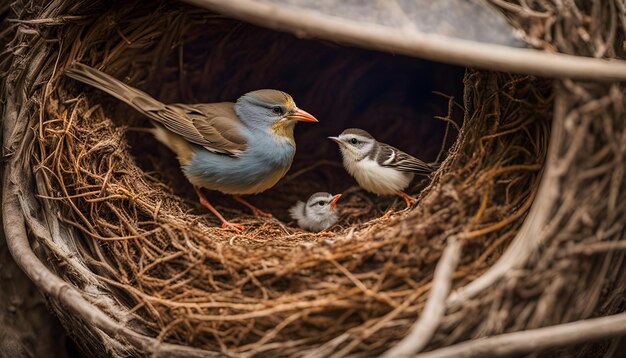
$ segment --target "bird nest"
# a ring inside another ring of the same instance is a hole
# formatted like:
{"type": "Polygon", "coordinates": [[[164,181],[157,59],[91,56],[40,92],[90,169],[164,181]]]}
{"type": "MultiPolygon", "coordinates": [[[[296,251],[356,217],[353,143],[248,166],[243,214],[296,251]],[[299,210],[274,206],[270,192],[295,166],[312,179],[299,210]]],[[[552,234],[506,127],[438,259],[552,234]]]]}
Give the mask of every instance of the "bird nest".
{"type": "MultiPolygon", "coordinates": [[[[467,69],[295,37],[254,26],[190,6],[165,2],[56,1],[41,5],[18,1],[9,48],[12,55],[1,63],[6,72],[4,146],[7,159],[3,210],[8,243],[16,260],[43,291],[54,310],[83,349],[97,355],[204,355],[322,356],[375,355],[405,346],[404,337],[418,331],[426,340],[421,347],[430,350],[467,341],[482,337],[536,328],[614,313],[623,309],[623,251],[625,203],[624,176],[624,90],[621,84],[548,80],[531,76],[467,69]],[[64,70],[75,61],[87,63],[166,102],[230,102],[245,92],[260,88],[277,88],[292,94],[299,106],[314,114],[321,123],[300,125],[296,130],[297,152],[292,169],[276,187],[251,199],[252,203],[275,215],[275,219],[255,218],[228,197],[212,192],[209,198],[227,218],[247,226],[241,234],[219,229],[219,222],[198,204],[173,155],[140,128],[148,126],[148,120],[113,98],[62,76],[64,70]],[[431,179],[417,179],[409,190],[419,200],[406,210],[398,199],[374,196],[359,189],[341,166],[337,147],[325,137],[354,126],[423,159],[442,163],[431,179]],[[317,235],[295,228],[285,213],[290,205],[316,191],[343,192],[340,223],[317,235]],[[25,241],[24,221],[31,241],[25,241]]],[[[620,1],[561,9],[549,1],[495,2],[533,45],[583,55],[619,58],[625,24],[616,22],[624,7],[620,1]]],[[[612,345],[593,345],[566,352],[606,352],[612,345]]]]}

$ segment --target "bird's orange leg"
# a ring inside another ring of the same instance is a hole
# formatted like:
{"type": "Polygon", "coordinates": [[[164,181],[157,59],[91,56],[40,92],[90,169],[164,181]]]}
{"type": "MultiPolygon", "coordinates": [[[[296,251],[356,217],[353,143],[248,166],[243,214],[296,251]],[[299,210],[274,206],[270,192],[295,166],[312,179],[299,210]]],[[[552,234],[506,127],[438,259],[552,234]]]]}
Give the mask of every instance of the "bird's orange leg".
{"type": "Polygon", "coordinates": [[[412,202],[416,200],[416,198],[407,194],[404,192],[400,191],[399,194],[404,200],[406,204],[406,207],[409,208],[412,202]]]}
{"type": "Polygon", "coordinates": [[[193,186],[199,198],[201,204],[209,210],[220,220],[222,224],[222,228],[229,228],[235,231],[239,232],[244,230],[244,226],[240,224],[236,224],[228,222],[208,201],[204,195],[201,191],[199,187],[193,186]]]}
{"type": "Polygon", "coordinates": [[[260,216],[264,217],[271,218],[273,217],[271,213],[268,213],[257,208],[242,198],[241,196],[237,195],[232,195],[235,200],[249,208],[255,216],[260,216]]]}

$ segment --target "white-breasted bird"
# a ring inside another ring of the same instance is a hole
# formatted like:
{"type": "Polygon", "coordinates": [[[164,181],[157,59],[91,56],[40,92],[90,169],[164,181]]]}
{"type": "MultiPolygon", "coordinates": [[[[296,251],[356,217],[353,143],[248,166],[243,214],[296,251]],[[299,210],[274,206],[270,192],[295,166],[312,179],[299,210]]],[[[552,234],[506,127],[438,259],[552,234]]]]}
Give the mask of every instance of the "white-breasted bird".
{"type": "Polygon", "coordinates": [[[415,174],[428,175],[435,169],[430,165],[418,159],[387,144],[379,142],[370,134],[362,129],[351,128],[345,130],[337,137],[328,137],[338,143],[342,154],[344,167],[356,180],[363,189],[379,195],[399,195],[405,200],[407,208],[414,199],[403,191],[411,182],[415,174]]]}
{"type": "Polygon", "coordinates": [[[338,221],[339,217],[335,207],[342,194],[333,195],[326,192],[317,192],[310,196],[306,203],[299,201],[289,210],[290,216],[298,222],[299,227],[309,231],[318,232],[324,230],[333,225],[338,221]]]}
{"type": "Polygon", "coordinates": [[[152,131],[156,138],[172,150],[177,156],[184,174],[193,185],[202,205],[209,209],[222,222],[222,226],[239,230],[244,229],[242,225],[229,223],[207,200],[199,188],[215,190],[232,195],[238,201],[250,208],[255,215],[271,216],[243,200],[239,195],[260,193],[274,186],[289,170],[296,148],[293,132],[297,121],[319,122],[314,116],[298,108],[292,98],[285,92],[269,89],[253,91],[243,95],[235,103],[229,102],[194,104],[164,104],[147,94],[87,65],[76,63],[64,72],[70,77],[95,87],[121,100],[149,118],[155,127],[152,131]]]}

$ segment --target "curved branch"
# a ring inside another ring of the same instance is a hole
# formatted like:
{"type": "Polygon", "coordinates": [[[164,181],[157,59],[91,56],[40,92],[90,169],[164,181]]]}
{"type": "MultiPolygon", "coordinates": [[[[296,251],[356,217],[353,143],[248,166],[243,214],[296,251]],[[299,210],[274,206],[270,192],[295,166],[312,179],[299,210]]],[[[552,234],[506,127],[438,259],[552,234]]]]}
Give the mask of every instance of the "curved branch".
{"type": "Polygon", "coordinates": [[[626,80],[626,61],[618,60],[608,60],[568,55],[560,53],[548,53],[543,51],[488,44],[414,31],[399,30],[376,24],[364,24],[348,19],[324,14],[316,11],[285,5],[270,4],[252,0],[182,0],[192,5],[205,8],[246,21],[260,26],[293,33],[300,37],[314,37],[398,54],[402,54],[452,64],[506,72],[529,74],[552,78],[592,79],[598,81],[619,81],[626,80]]]}
{"type": "Polygon", "coordinates": [[[445,300],[450,290],[452,278],[452,276],[459,262],[462,246],[461,241],[451,237],[434,272],[433,283],[429,298],[426,304],[420,319],[415,323],[406,337],[401,340],[398,344],[384,353],[382,358],[403,357],[407,357],[415,354],[425,347],[438,327],[446,309],[445,300]]]}
{"type": "Polygon", "coordinates": [[[620,336],[626,334],[626,312],[615,315],[536,329],[499,335],[487,338],[474,340],[420,354],[414,357],[425,358],[447,358],[496,357],[506,357],[514,355],[521,355],[557,347],[567,346],[620,336]]]}

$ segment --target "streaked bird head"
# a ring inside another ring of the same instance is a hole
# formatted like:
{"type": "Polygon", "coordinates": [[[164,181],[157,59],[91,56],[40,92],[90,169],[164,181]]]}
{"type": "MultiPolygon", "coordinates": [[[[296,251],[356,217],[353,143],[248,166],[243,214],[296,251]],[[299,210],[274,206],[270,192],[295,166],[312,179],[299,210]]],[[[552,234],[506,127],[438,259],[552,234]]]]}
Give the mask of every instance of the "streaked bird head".
{"type": "Polygon", "coordinates": [[[342,195],[342,194],[333,195],[329,193],[325,192],[317,192],[319,193],[312,194],[306,202],[305,215],[309,218],[319,222],[326,220],[332,217],[337,215],[335,209],[337,202],[342,195]]]}
{"type": "Polygon", "coordinates": [[[293,137],[293,128],[298,121],[305,122],[319,122],[316,118],[307,112],[298,108],[291,96],[284,92],[278,90],[266,89],[262,89],[247,93],[239,98],[235,106],[236,113],[245,124],[257,129],[265,129],[270,130],[276,134],[293,137]]]}
{"type": "Polygon", "coordinates": [[[357,161],[361,160],[367,156],[373,149],[376,143],[374,137],[364,130],[356,128],[350,128],[345,130],[337,137],[328,137],[332,140],[339,144],[342,155],[345,159],[357,161]]]}

